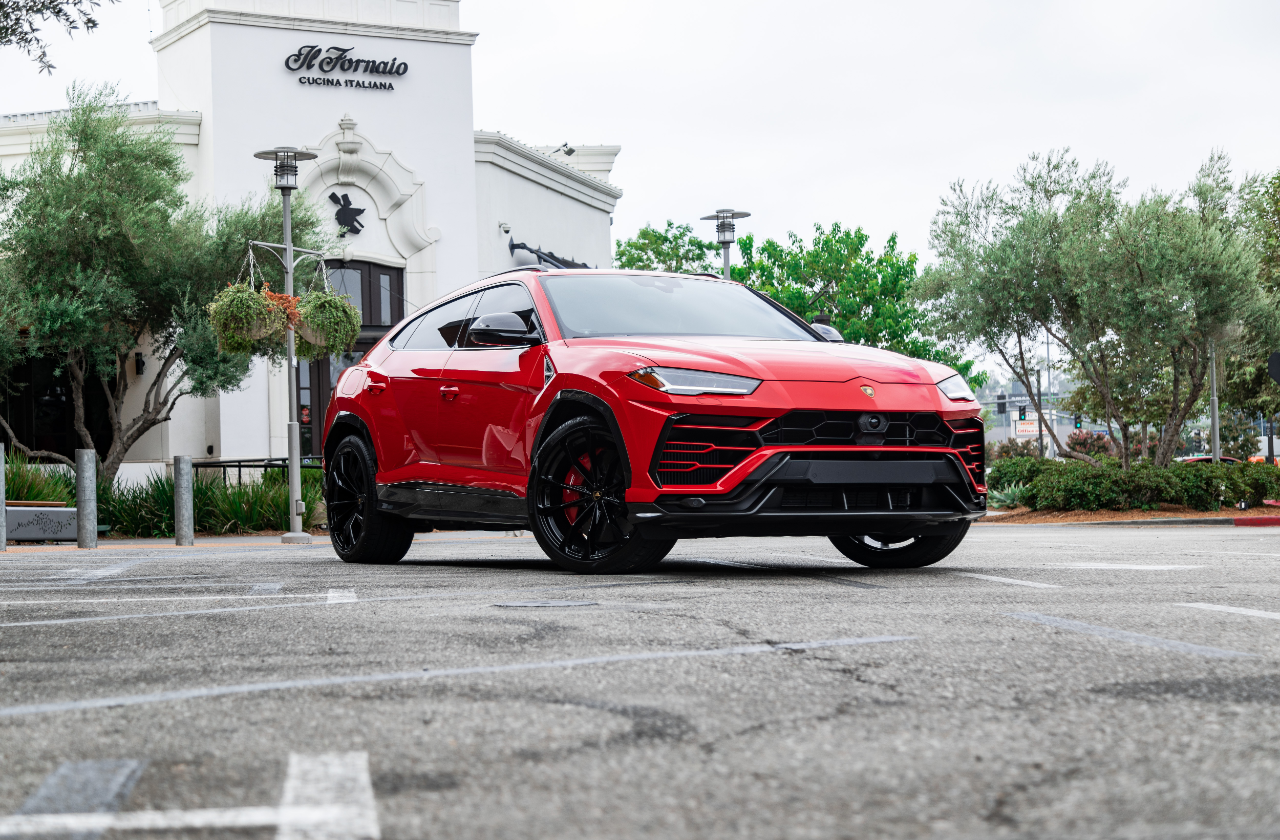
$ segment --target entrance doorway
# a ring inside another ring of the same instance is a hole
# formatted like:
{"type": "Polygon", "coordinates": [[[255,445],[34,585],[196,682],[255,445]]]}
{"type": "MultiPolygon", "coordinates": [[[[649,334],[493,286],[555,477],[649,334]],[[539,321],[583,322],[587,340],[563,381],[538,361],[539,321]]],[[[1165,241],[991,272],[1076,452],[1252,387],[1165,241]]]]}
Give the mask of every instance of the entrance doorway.
{"type": "Polygon", "coordinates": [[[325,263],[330,285],[336,293],[347,295],[361,313],[361,330],[355,347],[350,351],[310,362],[299,362],[297,381],[300,435],[300,451],[303,456],[321,456],[324,418],[332,393],[332,387],[344,370],[358,363],[367,351],[405,316],[403,269],[369,262],[330,260],[325,263]]]}

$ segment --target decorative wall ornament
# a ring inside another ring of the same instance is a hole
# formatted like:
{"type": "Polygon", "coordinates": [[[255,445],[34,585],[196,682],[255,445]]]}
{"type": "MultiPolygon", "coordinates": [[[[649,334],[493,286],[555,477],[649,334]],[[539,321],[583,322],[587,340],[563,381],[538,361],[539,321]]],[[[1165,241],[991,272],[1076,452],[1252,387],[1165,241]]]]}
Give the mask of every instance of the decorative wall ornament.
{"type": "Polygon", "coordinates": [[[342,139],[336,141],[335,145],[339,151],[338,183],[344,185],[354,185],[360,158],[360,151],[363,146],[363,142],[355,138],[356,122],[347,114],[338,122],[342,133],[342,139]]]}
{"type": "MultiPolygon", "coordinates": [[[[318,159],[300,171],[299,186],[313,195],[326,194],[340,186],[352,186],[364,190],[372,198],[377,218],[385,223],[389,239],[402,258],[407,259],[433,244],[441,237],[439,229],[425,225],[425,199],[423,181],[391,152],[378,149],[369,138],[358,133],[356,121],[347,113],[339,122],[339,128],[324,138],[318,145],[304,147],[318,155],[318,159]]],[[[366,226],[371,223],[367,211],[360,223],[366,226]]]]}

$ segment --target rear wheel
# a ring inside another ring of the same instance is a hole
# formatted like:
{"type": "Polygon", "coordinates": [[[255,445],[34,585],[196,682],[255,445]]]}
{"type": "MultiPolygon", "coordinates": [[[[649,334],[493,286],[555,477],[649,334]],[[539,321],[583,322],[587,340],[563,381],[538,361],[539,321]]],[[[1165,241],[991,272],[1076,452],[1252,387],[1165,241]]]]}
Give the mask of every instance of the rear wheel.
{"type": "Polygon", "coordinates": [[[966,521],[955,533],[946,535],[910,537],[887,535],[831,536],[829,541],[846,557],[861,565],[873,568],[892,569],[920,568],[939,562],[955,550],[966,535],[970,525],[966,521]]]}
{"type": "Polygon", "coordinates": [[[377,511],[377,502],[375,462],[365,443],[360,437],[353,435],[341,440],[327,469],[325,493],[329,530],[333,547],[343,561],[352,563],[395,564],[406,555],[414,536],[413,525],[406,519],[377,511]]]}
{"type": "Polygon", "coordinates": [[[530,528],[543,550],[558,565],[573,572],[601,574],[642,572],[654,568],[674,546],[676,540],[649,540],[641,537],[627,520],[625,497],[626,485],[620,449],[607,427],[596,418],[578,417],[555,430],[539,449],[532,468],[528,496],[530,528]]]}

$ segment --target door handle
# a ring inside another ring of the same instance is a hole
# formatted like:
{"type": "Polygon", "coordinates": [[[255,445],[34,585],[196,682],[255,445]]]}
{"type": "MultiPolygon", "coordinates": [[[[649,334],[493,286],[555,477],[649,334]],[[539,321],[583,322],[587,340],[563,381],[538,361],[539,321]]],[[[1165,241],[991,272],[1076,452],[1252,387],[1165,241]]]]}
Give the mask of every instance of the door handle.
{"type": "Polygon", "coordinates": [[[441,386],[440,390],[442,398],[446,400],[452,400],[456,398],[460,392],[460,388],[456,386],[441,386]]]}
{"type": "Polygon", "coordinates": [[[366,384],[365,388],[376,395],[381,393],[386,387],[386,383],[371,381],[366,384]]]}

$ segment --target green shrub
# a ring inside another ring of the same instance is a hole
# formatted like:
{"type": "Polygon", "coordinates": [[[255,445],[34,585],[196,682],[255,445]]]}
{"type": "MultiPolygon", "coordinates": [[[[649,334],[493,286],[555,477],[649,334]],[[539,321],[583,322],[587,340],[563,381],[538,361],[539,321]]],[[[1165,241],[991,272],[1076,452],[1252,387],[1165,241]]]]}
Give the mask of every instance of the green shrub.
{"type": "Polygon", "coordinates": [[[53,501],[74,505],[76,496],[74,472],[68,467],[61,465],[41,465],[32,463],[23,452],[6,450],[4,467],[5,475],[5,499],[13,501],[53,501]]]}
{"type": "MultiPolygon", "coordinates": [[[[1243,501],[1252,506],[1260,505],[1264,499],[1274,499],[1280,496],[1280,469],[1266,464],[1230,464],[1176,463],[1167,468],[1159,468],[1147,462],[1135,464],[1129,471],[1122,471],[1114,459],[1104,459],[1102,466],[1095,467],[1080,461],[1048,461],[1026,487],[1026,502],[1029,507],[1044,510],[1155,509],[1161,504],[1183,505],[1196,510],[1211,511],[1243,501]]],[[[1014,483],[1006,478],[1005,485],[1014,483]]]]}
{"type": "MultiPolygon", "coordinates": [[[[289,525],[287,484],[282,470],[267,470],[262,480],[235,484],[224,484],[221,475],[198,475],[193,484],[193,505],[196,532],[224,534],[243,534],[271,530],[287,530],[289,525]]],[[[133,537],[172,537],[174,533],[174,482],[170,476],[153,476],[140,484],[128,485],[118,484],[106,498],[100,495],[99,508],[107,510],[113,533],[133,537]]],[[[313,527],[323,521],[323,478],[320,470],[303,470],[304,526],[313,527]]]]}
{"type": "Polygon", "coordinates": [[[989,492],[988,499],[989,506],[996,509],[1018,507],[1025,504],[1028,496],[1028,490],[1026,485],[1021,483],[1006,484],[1001,490],[993,490],[989,492]]]}
{"type": "Polygon", "coordinates": [[[1051,461],[1035,457],[1012,457],[1001,459],[989,466],[987,473],[987,483],[989,490],[995,491],[1003,489],[1012,484],[1028,485],[1051,461]]]}

